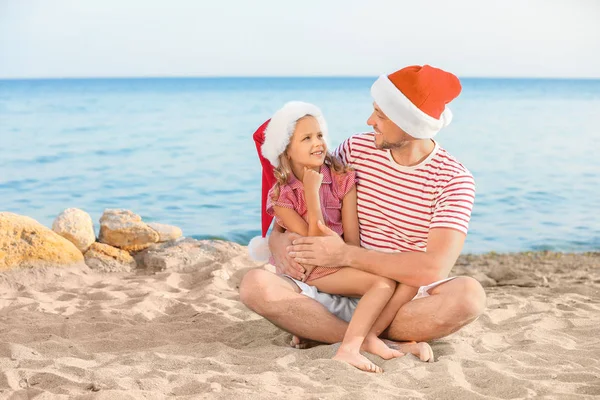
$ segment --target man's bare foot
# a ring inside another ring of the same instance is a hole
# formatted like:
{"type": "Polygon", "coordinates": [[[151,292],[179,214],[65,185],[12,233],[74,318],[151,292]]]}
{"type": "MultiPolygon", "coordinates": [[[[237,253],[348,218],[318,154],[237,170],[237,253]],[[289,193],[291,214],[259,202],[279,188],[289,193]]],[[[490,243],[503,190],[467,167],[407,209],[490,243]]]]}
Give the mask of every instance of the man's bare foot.
{"type": "Polygon", "coordinates": [[[335,360],[342,361],[347,363],[359,369],[367,372],[378,373],[382,373],[383,371],[380,367],[373,363],[365,357],[359,353],[355,352],[349,351],[340,346],[336,354],[333,358],[335,360]]]}
{"type": "Polygon", "coordinates": [[[290,346],[297,349],[305,349],[307,344],[307,342],[306,340],[295,335],[292,335],[292,339],[290,342],[290,346]]]}
{"type": "Polygon", "coordinates": [[[297,349],[305,349],[313,347],[318,345],[321,343],[307,339],[301,338],[293,334],[291,342],[290,340],[290,346],[297,349]]]}
{"type": "Polygon", "coordinates": [[[406,354],[410,353],[418,357],[421,361],[428,362],[434,362],[434,355],[432,350],[428,343],[424,342],[397,342],[386,339],[381,340],[389,347],[397,350],[406,354]]]}
{"type": "Polygon", "coordinates": [[[406,354],[394,348],[389,347],[386,343],[373,334],[369,334],[365,339],[361,347],[361,350],[365,351],[378,356],[386,360],[394,358],[401,357],[406,354]]]}

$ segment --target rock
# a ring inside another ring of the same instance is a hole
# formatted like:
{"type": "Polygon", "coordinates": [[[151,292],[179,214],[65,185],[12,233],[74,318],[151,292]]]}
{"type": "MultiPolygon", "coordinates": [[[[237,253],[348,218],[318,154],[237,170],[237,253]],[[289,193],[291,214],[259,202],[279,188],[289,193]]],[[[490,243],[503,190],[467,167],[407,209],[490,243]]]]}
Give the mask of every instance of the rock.
{"type": "Polygon", "coordinates": [[[97,392],[101,390],[101,386],[98,384],[94,382],[92,383],[90,383],[86,388],[86,390],[89,390],[93,392],[97,392]]]}
{"type": "Polygon", "coordinates": [[[100,230],[99,241],[106,244],[128,251],[139,251],[147,248],[152,244],[158,242],[160,237],[158,233],[141,220],[140,216],[128,210],[108,209],[107,208],[100,219],[100,230]]]}
{"type": "Polygon", "coordinates": [[[498,286],[510,286],[531,287],[536,287],[541,286],[539,281],[534,278],[530,277],[524,277],[520,278],[507,280],[503,280],[498,282],[498,286]]]}
{"type": "Polygon", "coordinates": [[[206,245],[199,241],[192,239],[187,239],[179,241],[162,243],[151,247],[137,255],[136,258],[140,267],[153,271],[174,270],[183,272],[195,268],[207,266],[214,262],[214,258],[210,254],[210,250],[206,245]]]}
{"type": "Polygon", "coordinates": [[[518,279],[521,275],[516,268],[505,265],[494,265],[486,275],[493,279],[497,282],[518,279]]]}
{"type": "Polygon", "coordinates": [[[221,279],[225,281],[229,280],[231,277],[231,276],[226,270],[222,269],[218,269],[211,272],[211,276],[220,278],[221,279]]]}
{"type": "Polygon", "coordinates": [[[100,243],[93,243],[85,254],[85,262],[90,268],[100,272],[129,272],[135,269],[136,263],[133,257],[128,252],[106,244],[100,243]]]}
{"type": "Polygon", "coordinates": [[[0,270],[16,267],[61,266],[71,265],[83,262],[83,255],[73,243],[31,218],[7,212],[0,212],[0,270]]]}
{"type": "Polygon", "coordinates": [[[52,230],[71,242],[83,253],[85,253],[91,244],[95,242],[96,239],[92,219],[89,214],[82,210],[75,208],[70,208],[63,211],[54,221],[52,225],[52,230]]]}
{"type": "Polygon", "coordinates": [[[175,226],[165,224],[157,223],[148,223],[147,225],[156,231],[159,235],[159,242],[165,242],[175,240],[182,236],[182,230],[175,226]]]}
{"type": "Polygon", "coordinates": [[[482,286],[483,287],[490,287],[497,286],[497,282],[484,273],[480,271],[475,271],[474,273],[470,275],[470,276],[478,281],[482,286]]]}
{"type": "Polygon", "coordinates": [[[116,220],[114,219],[129,221],[137,222],[141,222],[142,220],[140,216],[136,214],[129,210],[117,209],[106,209],[100,219],[101,224],[106,221],[111,220],[116,220]]]}
{"type": "Polygon", "coordinates": [[[188,238],[180,240],[152,245],[151,247],[136,255],[139,267],[154,271],[171,270],[181,272],[196,270],[219,263],[225,263],[233,258],[238,257],[240,253],[246,255],[241,246],[230,242],[207,240],[196,240],[192,238],[188,238]]]}

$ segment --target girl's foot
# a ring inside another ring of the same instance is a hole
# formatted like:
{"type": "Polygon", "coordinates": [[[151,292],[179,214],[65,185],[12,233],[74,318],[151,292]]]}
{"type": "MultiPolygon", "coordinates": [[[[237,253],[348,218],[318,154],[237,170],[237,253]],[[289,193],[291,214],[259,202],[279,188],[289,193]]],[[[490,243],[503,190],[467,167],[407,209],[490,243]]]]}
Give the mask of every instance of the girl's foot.
{"type": "Polygon", "coordinates": [[[359,369],[367,372],[378,373],[382,373],[383,371],[381,368],[359,353],[355,352],[348,351],[344,349],[340,346],[336,354],[333,358],[335,360],[342,361],[347,363],[359,369]]]}
{"type": "Polygon", "coordinates": [[[428,343],[424,342],[417,342],[413,341],[409,342],[397,342],[385,339],[381,340],[389,347],[400,351],[406,354],[410,353],[418,357],[421,361],[428,362],[434,362],[434,356],[433,351],[428,343]]]}
{"type": "Polygon", "coordinates": [[[361,350],[365,351],[378,356],[386,360],[394,358],[401,357],[406,354],[394,348],[389,347],[386,343],[373,334],[374,335],[369,334],[365,339],[362,345],[361,350]]]}

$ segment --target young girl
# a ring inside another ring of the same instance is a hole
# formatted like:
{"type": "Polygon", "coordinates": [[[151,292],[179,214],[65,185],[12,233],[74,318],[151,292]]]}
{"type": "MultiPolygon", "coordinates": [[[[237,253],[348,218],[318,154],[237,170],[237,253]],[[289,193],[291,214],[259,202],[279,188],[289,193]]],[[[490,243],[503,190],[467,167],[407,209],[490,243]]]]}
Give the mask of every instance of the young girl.
{"type": "MultiPolygon", "coordinates": [[[[316,222],[321,221],[344,238],[347,243],[360,247],[355,180],[355,173],[327,152],[327,126],[320,110],[314,105],[301,102],[289,102],[272,117],[265,131],[264,143],[261,148],[262,155],[273,165],[276,182],[268,193],[266,211],[275,217],[277,223],[284,228],[304,236],[313,236],[321,234],[316,222]]],[[[401,352],[390,348],[378,337],[390,324],[401,306],[413,298],[417,290],[390,279],[347,267],[332,268],[304,266],[306,270],[306,282],[323,292],[347,296],[361,297],[342,342],[334,358],[348,363],[362,370],[370,372],[382,372],[381,368],[360,354],[361,349],[387,359],[403,356],[401,352]]]]}

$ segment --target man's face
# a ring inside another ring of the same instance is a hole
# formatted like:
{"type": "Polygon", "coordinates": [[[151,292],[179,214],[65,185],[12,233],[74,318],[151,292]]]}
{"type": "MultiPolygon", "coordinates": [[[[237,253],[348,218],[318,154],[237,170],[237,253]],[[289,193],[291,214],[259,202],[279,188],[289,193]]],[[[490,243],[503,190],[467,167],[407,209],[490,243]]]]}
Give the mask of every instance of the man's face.
{"type": "Polygon", "coordinates": [[[392,149],[399,148],[404,146],[414,139],[414,138],[406,133],[386,116],[377,105],[376,103],[373,103],[373,112],[367,121],[367,124],[373,128],[375,133],[375,144],[378,149],[392,149]]]}

